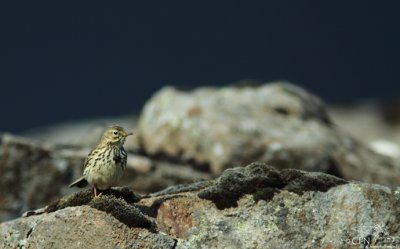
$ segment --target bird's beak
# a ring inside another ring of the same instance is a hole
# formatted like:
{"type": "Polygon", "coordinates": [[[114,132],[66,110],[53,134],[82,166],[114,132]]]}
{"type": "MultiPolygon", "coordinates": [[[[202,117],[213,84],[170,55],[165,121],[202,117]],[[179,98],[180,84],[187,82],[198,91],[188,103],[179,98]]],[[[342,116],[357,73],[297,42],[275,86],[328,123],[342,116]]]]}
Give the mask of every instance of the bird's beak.
{"type": "Polygon", "coordinates": [[[125,133],[125,137],[132,135],[133,135],[132,131],[131,133],[125,133]]]}

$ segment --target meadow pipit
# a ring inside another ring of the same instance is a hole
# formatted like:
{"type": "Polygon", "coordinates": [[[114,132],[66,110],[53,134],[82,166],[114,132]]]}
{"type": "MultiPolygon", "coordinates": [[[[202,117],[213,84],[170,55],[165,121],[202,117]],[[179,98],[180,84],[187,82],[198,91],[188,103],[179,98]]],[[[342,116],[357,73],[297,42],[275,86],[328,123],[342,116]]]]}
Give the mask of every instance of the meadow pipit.
{"type": "Polygon", "coordinates": [[[102,136],[100,142],[89,154],[85,161],[83,176],[68,186],[71,187],[85,187],[89,183],[93,188],[94,196],[97,196],[98,190],[106,190],[115,185],[122,176],[127,164],[127,154],[124,149],[123,145],[127,136],[132,135],[132,133],[127,133],[121,126],[113,125],[106,130],[102,136]]]}

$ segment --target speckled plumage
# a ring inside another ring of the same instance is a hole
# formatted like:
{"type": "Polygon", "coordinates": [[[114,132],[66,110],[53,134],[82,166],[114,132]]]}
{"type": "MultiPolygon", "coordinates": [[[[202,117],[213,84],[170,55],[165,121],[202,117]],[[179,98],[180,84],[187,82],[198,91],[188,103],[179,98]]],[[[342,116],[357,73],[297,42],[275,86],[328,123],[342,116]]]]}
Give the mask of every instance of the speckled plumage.
{"type": "Polygon", "coordinates": [[[127,154],[123,147],[126,137],[133,133],[128,133],[120,126],[115,125],[108,128],[104,133],[100,142],[89,154],[85,161],[83,176],[79,179],[71,184],[70,187],[76,186],[79,187],[84,187],[88,183],[93,186],[95,195],[97,195],[97,190],[105,190],[116,185],[118,181],[122,176],[127,164],[127,154]]]}

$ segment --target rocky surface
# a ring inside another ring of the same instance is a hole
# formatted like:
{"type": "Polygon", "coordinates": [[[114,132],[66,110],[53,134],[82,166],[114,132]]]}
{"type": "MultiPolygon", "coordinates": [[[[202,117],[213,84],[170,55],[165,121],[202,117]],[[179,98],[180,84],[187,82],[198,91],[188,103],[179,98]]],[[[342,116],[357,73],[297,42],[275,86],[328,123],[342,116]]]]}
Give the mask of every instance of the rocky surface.
{"type": "MultiPolygon", "coordinates": [[[[62,196],[78,191],[76,188],[68,188],[69,183],[81,176],[83,163],[90,150],[90,147],[59,146],[30,140],[5,134],[0,136],[0,170],[1,174],[0,185],[0,222],[14,218],[26,211],[38,208],[62,196]]],[[[175,184],[188,183],[210,178],[210,174],[196,171],[188,165],[177,162],[172,162],[159,158],[150,158],[133,152],[128,155],[128,168],[120,184],[132,186],[138,192],[147,193],[159,190],[175,184]]]]}
{"type": "Polygon", "coordinates": [[[45,145],[42,146],[25,139],[13,137],[9,135],[4,135],[0,137],[0,170],[1,174],[0,187],[0,220],[7,220],[29,209],[39,207],[56,197],[66,194],[61,186],[66,186],[73,177],[74,168],[83,163],[82,159],[76,155],[72,158],[62,157],[56,157],[50,148],[45,145]]]}
{"type": "Polygon", "coordinates": [[[33,216],[1,224],[1,248],[173,248],[176,242],[172,238],[159,233],[155,233],[143,228],[130,228],[119,221],[111,215],[87,206],[81,206],[66,208],[53,213],[46,214],[45,217],[41,216],[33,216]]]}
{"type": "Polygon", "coordinates": [[[275,83],[266,85],[247,87],[201,88],[187,92],[168,87],[161,90],[147,103],[139,119],[138,128],[138,138],[144,150],[150,154],[161,154],[184,160],[191,160],[200,165],[209,164],[212,172],[217,175],[226,168],[243,165],[255,161],[267,162],[279,168],[296,168],[311,171],[327,172],[348,179],[360,180],[375,183],[398,183],[400,179],[400,163],[391,157],[377,153],[361,142],[353,138],[332,122],[320,100],[303,89],[287,83],[275,83]]]}
{"type": "Polygon", "coordinates": [[[218,179],[189,185],[182,185],[148,196],[137,196],[124,189],[92,199],[86,191],[63,199],[29,216],[0,224],[0,239],[4,248],[52,248],[56,247],[75,248],[89,247],[104,248],[352,248],[359,248],[367,245],[382,246],[400,246],[400,197],[400,189],[365,183],[347,181],[330,175],[296,170],[284,170],[280,171],[261,163],[255,163],[245,167],[227,169],[218,179]],[[139,218],[155,226],[153,230],[142,223],[126,223],[139,218]],[[137,211],[120,213],[120,208],[137,211]],[[104,203],[92,206],[91,202],[104,203]],[[101,209],[108,205],[110,209],[101,209]],[[117,198],[119,192],[124,193],[117,198]],[[220,205],[222,197],[224,205],[220,205]]]}

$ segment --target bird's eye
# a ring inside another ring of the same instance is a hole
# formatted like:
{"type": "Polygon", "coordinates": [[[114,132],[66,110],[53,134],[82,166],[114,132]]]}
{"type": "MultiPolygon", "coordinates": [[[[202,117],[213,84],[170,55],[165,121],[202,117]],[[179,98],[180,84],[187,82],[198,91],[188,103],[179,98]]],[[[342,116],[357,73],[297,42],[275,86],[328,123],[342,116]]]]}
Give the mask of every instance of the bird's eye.
{"type": "Polygon", "coordinates": [[[118,135],[118,132],[116,131],[113,132],[114,135],[118,135]]]}

